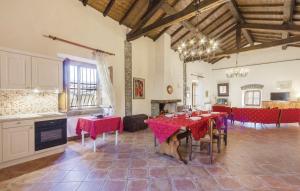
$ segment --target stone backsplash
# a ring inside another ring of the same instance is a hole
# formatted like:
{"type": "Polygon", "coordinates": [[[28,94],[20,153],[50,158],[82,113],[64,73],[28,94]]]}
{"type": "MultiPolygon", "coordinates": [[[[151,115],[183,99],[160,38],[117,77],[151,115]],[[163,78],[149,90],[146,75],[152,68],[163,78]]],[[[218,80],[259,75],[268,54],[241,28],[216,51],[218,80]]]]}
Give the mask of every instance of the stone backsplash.
{"type": "Polygon", "coordinates": [[[34,113],[53,112],[57,112],[58,110],[58,94],[57,94],[50,92],[44,92],[36,93],[31,90],[0,90],[0,115],[5,115],[28,114],[34,113]]]}

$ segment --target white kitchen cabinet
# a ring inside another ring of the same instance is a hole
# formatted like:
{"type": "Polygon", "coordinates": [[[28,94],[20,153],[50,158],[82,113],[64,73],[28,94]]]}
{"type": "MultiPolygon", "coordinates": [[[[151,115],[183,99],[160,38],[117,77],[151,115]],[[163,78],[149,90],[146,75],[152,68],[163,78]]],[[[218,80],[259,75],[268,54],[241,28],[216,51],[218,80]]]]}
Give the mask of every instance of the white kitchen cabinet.
{"type": "Polygon", "coordinates": [[[62,90],[62,86],[63,84],[62,80],[63,76],[62,71],[62,63],[61,61],[42,58],[36,57],[32,57],[32,88],[35,88],[43,90],[62,90]]]}
{"type": "Polygon", "coordinates": [[[3,124],[2,131],[3,161],[7,161],[17,159],[31,155],[34,153],[34,127],[33,122],[9,122],[11,123],[3,124]]]}
{"type": "Polygon", "coordinates": [[[3,159],[2,154],[2,125],[0,122],[0,163],[3,159]]]}
{"type": "Polygon", "coordinates": [[[0,76],[1,85],[0,87],[3,89],[26,89],[31,88],[31,58],[32,57],[19,54],[6,52],[4,51],[0,51],[0,66],[1,78],[0,76]]]}

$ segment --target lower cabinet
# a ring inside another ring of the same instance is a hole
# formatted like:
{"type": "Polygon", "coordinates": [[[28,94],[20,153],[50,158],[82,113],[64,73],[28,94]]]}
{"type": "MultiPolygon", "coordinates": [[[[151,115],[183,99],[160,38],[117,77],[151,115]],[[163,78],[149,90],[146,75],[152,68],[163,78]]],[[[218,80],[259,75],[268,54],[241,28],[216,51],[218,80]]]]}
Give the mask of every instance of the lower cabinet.
{"type": "Polygon", "coordinates": [[[28,156],[34,153],[34,129],[33,125],[28,125],[26,126],[12,127],[6,128],[2,128],[3,154],[3,161],[7,161],[20,158],[27,156],[28,156]]]}
{"type": "Polygon", "coordinates": [[[0,163],[3,159],[2,152],[2,124],[0,124],[0,163]]]}

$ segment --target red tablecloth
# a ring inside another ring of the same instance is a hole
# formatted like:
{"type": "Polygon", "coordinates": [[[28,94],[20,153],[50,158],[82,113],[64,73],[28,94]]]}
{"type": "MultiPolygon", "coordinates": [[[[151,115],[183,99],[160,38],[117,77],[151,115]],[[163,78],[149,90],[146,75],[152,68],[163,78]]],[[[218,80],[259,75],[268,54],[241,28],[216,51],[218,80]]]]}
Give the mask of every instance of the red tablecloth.
{"type": "Polygon", "coordinates": [[[113,116],[106,117],[102,118],[98,118],[94,117],[90,116],[92,117],[83,117],[78,120],[76,128],[76,134],[80,136],[82,131],[88,132],[89,133],[91,138],[95,140],[97,136],[97,135],[102,134],[106,132],[112,132],[117,130],[120,132],[124,131],[123,130],[123,125],[121,117],[113,116]]]}
{"type": "MultiPolygon", "coordinates": [[[[206,133],[208,129],[208,121],[213,118],[216,119],[217,123],[217,127],[219,128],[224,125],[224,120],[223,120],[226,115],[225,113],[221,113],[219,114],[211,114],[211,116],[207,117],[202,117],[201,120],[194,121],[185,117],[186,116],[181,116],[170,118],[164,117],[166,116],[161,116],[157,118],[147,120],[147,123],[152,130],[155,136],[159,141],[161,143],[165,141],[171,136],[175,133],[181,128],[184,127],[190,130],[194,139],[198,140],[203,137],[206,133]]],[[[196,113],[193,113],[193,116],[196,116],[196,113]]]]}

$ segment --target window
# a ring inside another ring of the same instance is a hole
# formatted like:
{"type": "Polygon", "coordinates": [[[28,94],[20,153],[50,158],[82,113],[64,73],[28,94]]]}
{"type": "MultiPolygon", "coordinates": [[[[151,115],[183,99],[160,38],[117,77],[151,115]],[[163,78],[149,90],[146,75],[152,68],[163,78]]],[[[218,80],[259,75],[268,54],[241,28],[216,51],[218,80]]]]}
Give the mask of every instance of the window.
{"type": "Polygon", "coordinates": [[[65,63],[64,77],[65,81],[65,87],[67,94],[68,102],[68,106],[70,110],[83,109],[91,108],[100,106],[101,99],[100,101],[99,87],[100,89],[97,73],[96,65],[70,61],[65,63]]]}
{"type": "Polygon", "coordinates": [[[247,106],[260,106],[261,100],[261,91],[259,90],[247,90],[246,92],[245,90],[244,97],[244,104],[247,106]]]}

